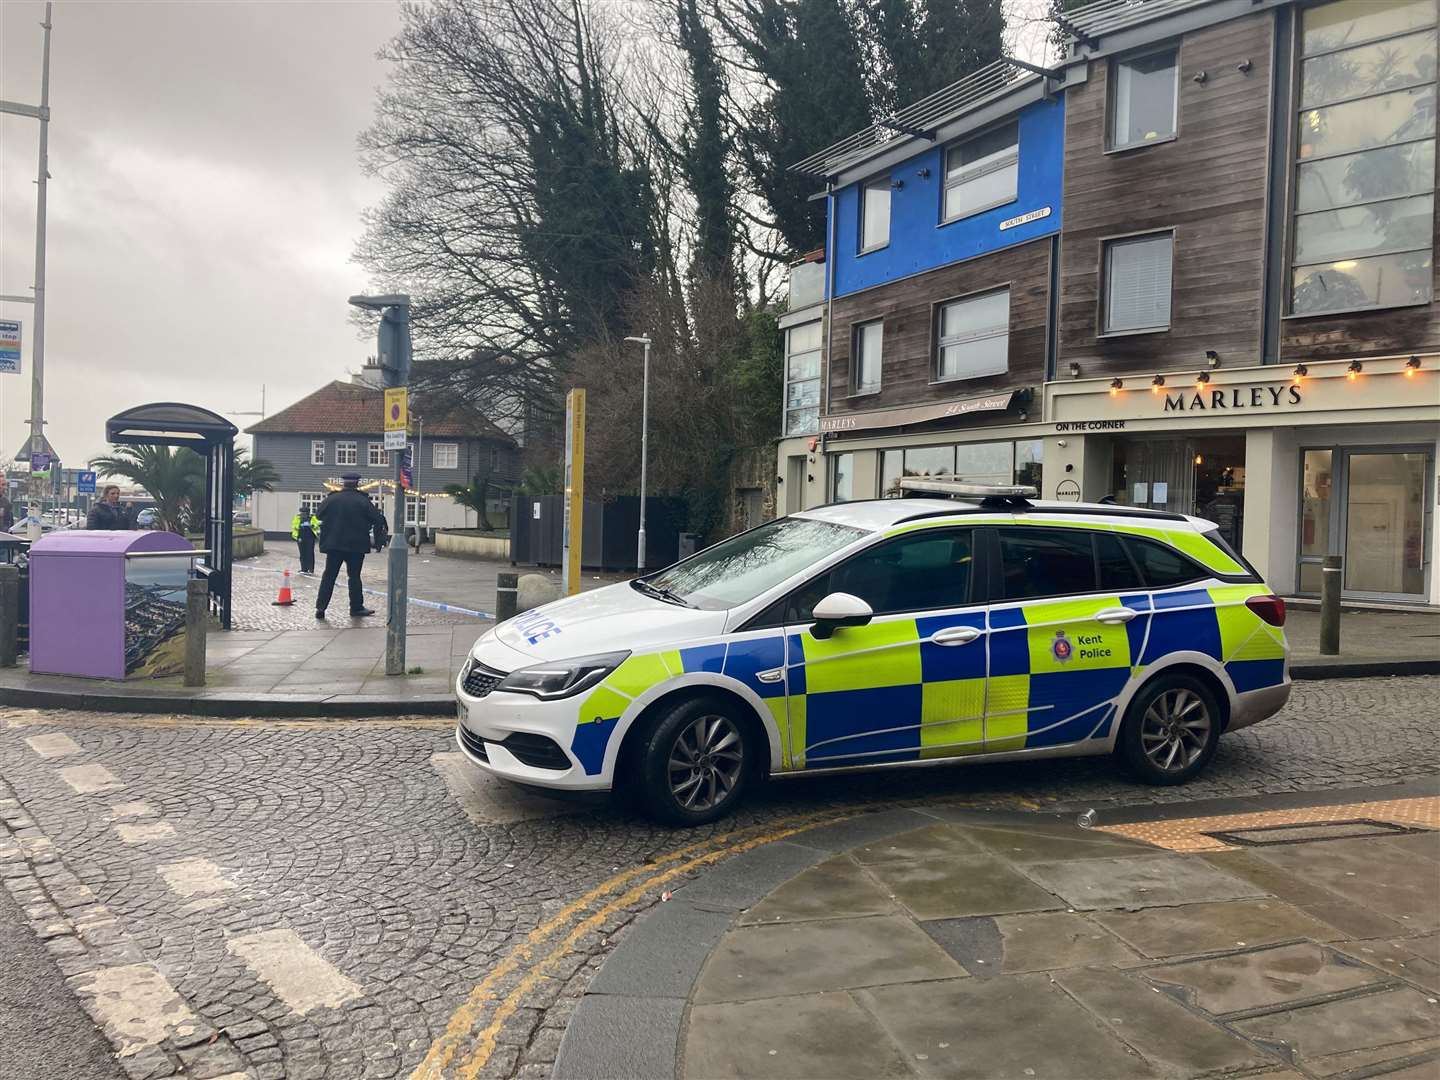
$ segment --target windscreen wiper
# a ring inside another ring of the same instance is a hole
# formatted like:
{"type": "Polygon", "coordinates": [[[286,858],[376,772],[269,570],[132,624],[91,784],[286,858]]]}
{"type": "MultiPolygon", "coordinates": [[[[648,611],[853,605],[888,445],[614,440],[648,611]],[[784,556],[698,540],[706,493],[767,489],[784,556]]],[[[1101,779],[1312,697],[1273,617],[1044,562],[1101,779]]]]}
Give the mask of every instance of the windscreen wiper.
{"type": "Polygon", "coordinates": [[[685,607],[694,607],[671,590],[656,586],[644,579],[635,579],[631,583],[634,588],[663,601],[685,607]]]}

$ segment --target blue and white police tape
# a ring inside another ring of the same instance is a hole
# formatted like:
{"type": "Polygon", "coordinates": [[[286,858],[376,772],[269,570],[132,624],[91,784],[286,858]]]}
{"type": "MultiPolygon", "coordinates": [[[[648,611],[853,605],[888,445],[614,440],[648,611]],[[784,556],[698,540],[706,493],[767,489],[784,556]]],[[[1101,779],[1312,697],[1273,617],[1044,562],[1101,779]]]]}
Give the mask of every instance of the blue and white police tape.
{"type": "MultiPolygon", "coordinates": [[[[462,607],[457,605],[411,597],[407,597],[409,604],[443,612],[460,614],[490,620],[496,619],[494,614],[462,607]]],[[[236,563],[234,568],[283,576],[285,570],[266,567],[250,566],[236,563]]],[[[364,593],[377,596],[387,596],[388,592],[371,588],[363,588],[364,593]]],[[[292,572],[292,582],[296,575],[292,572]]]]}

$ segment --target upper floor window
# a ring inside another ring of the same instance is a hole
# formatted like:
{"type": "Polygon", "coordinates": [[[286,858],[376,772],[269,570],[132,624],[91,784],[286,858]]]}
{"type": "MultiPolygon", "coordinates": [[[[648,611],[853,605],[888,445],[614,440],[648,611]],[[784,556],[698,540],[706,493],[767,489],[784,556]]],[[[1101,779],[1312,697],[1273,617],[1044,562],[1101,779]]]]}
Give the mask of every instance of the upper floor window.
{"type": "Polygon", "coordinates": [[[445,443],[437,442],[432,444],[432,466],[436,469],[458,469],[458,443],[449,442],[445,443]]]}
{"type": "Polygon", "coordinates": [[[385,449],[383,442],[369,441],[367,445],[367,467],[382,467],[388,464],[388,453],[385,449]]]}
{"type": "Polygon", "coordinates": [[[1110,149],[1124,149],[1174,137],[1177,128],[1178,80],[1178,48],[1170,48],[1116,61],[1113,70],[1113,89],[1109,143],[1110,149]]]}
{"type": "Polygon", "coordinates": [[[356,465],[358,458],[358,447],[356,441],[337,440],[335,446],[335,465],[356,465]]]}
{"type": "Polygon", "coordinates": [[[1170,324],[1173,245],[1173,233],[1165,232],[1107,241],[1104,246],[1104,286],[1102,327],[1105,334],[1168,329],[1170,324]]]}
{"type": "Polygon", "coordinates": [[[861,187],[861,221],[860,252],[865,252],[886,246],[889,241],[891,197],[891,178],[887,175],[867,182],[861,187]]]}
{"type": "Polygon", "coordinates": [[[852,392],[857,394],[875,392],[881,388],[881,365],[883,345],[883,321],[876,320],[856,326],[853,339],[852,392]]]}
{"type": "Polygon", "coordinates": [[[1018,122],[1012,122],[947,150],[943,218],[948,222],[1014,201],[1017,196],[1018,174],[1018,122]]]}
{"type": "Polygon", "coordinates": [[[1302,17],[1300,87],[1291,304],[1291,314],[1300,315],[1426,303],[1432,299],[1433,220],[1435,178],[1436,0],[1343,0],[1305,10],[1302,17]]]}
{"type": "Polygon", "coordinates": [[[321,439],[311,441],[311,461],[312,465],[321,465],[325,464],[325,441],[321,439]]]}
{"type": "Polygon", "coordinates": [[[790,328],[786,332],[786,386],[784,434],[788,436],[812,434],[818,431],[818,421],[821,379],[821,358],[822,324],[819,320],[790,328]]]}
{"type": "Polygon", "coordinates": [[[938,312],[937,357],[937,379],[964,379],[1003,373],[1008,371],[1009,289],[1005,288],[985,295],[956,300],[941,305],[938,312]]]}

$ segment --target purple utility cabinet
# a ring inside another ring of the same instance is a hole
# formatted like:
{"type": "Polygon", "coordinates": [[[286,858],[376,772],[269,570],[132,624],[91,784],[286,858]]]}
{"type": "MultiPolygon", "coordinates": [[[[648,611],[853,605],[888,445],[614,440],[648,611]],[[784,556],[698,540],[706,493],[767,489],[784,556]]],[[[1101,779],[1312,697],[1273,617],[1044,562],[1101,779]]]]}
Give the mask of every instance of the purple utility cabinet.
{"type": "Polygon", "coordinates": [[[71,531],[53,533],[32,544],[29,555],[30,620],[30,671],[37,673],[120,679],[144,667],[161,646],[184,633],[186,588],[195,549],[185,538],[174,533],[153,531],[71,531]]]}

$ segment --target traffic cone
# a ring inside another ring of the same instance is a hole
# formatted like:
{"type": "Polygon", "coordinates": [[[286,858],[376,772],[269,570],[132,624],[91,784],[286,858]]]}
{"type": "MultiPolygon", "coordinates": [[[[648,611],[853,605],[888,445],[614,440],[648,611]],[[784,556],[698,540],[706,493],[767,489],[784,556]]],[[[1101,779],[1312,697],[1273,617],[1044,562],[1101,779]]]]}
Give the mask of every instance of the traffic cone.
{"type": "Polygon", "coordinates": [[[294,601],[290,583],[291,573],[288,568],[283,571],[282,581],[277,598],[272,604],[272,606],[289,606],[293,605],[294,601]]]}

